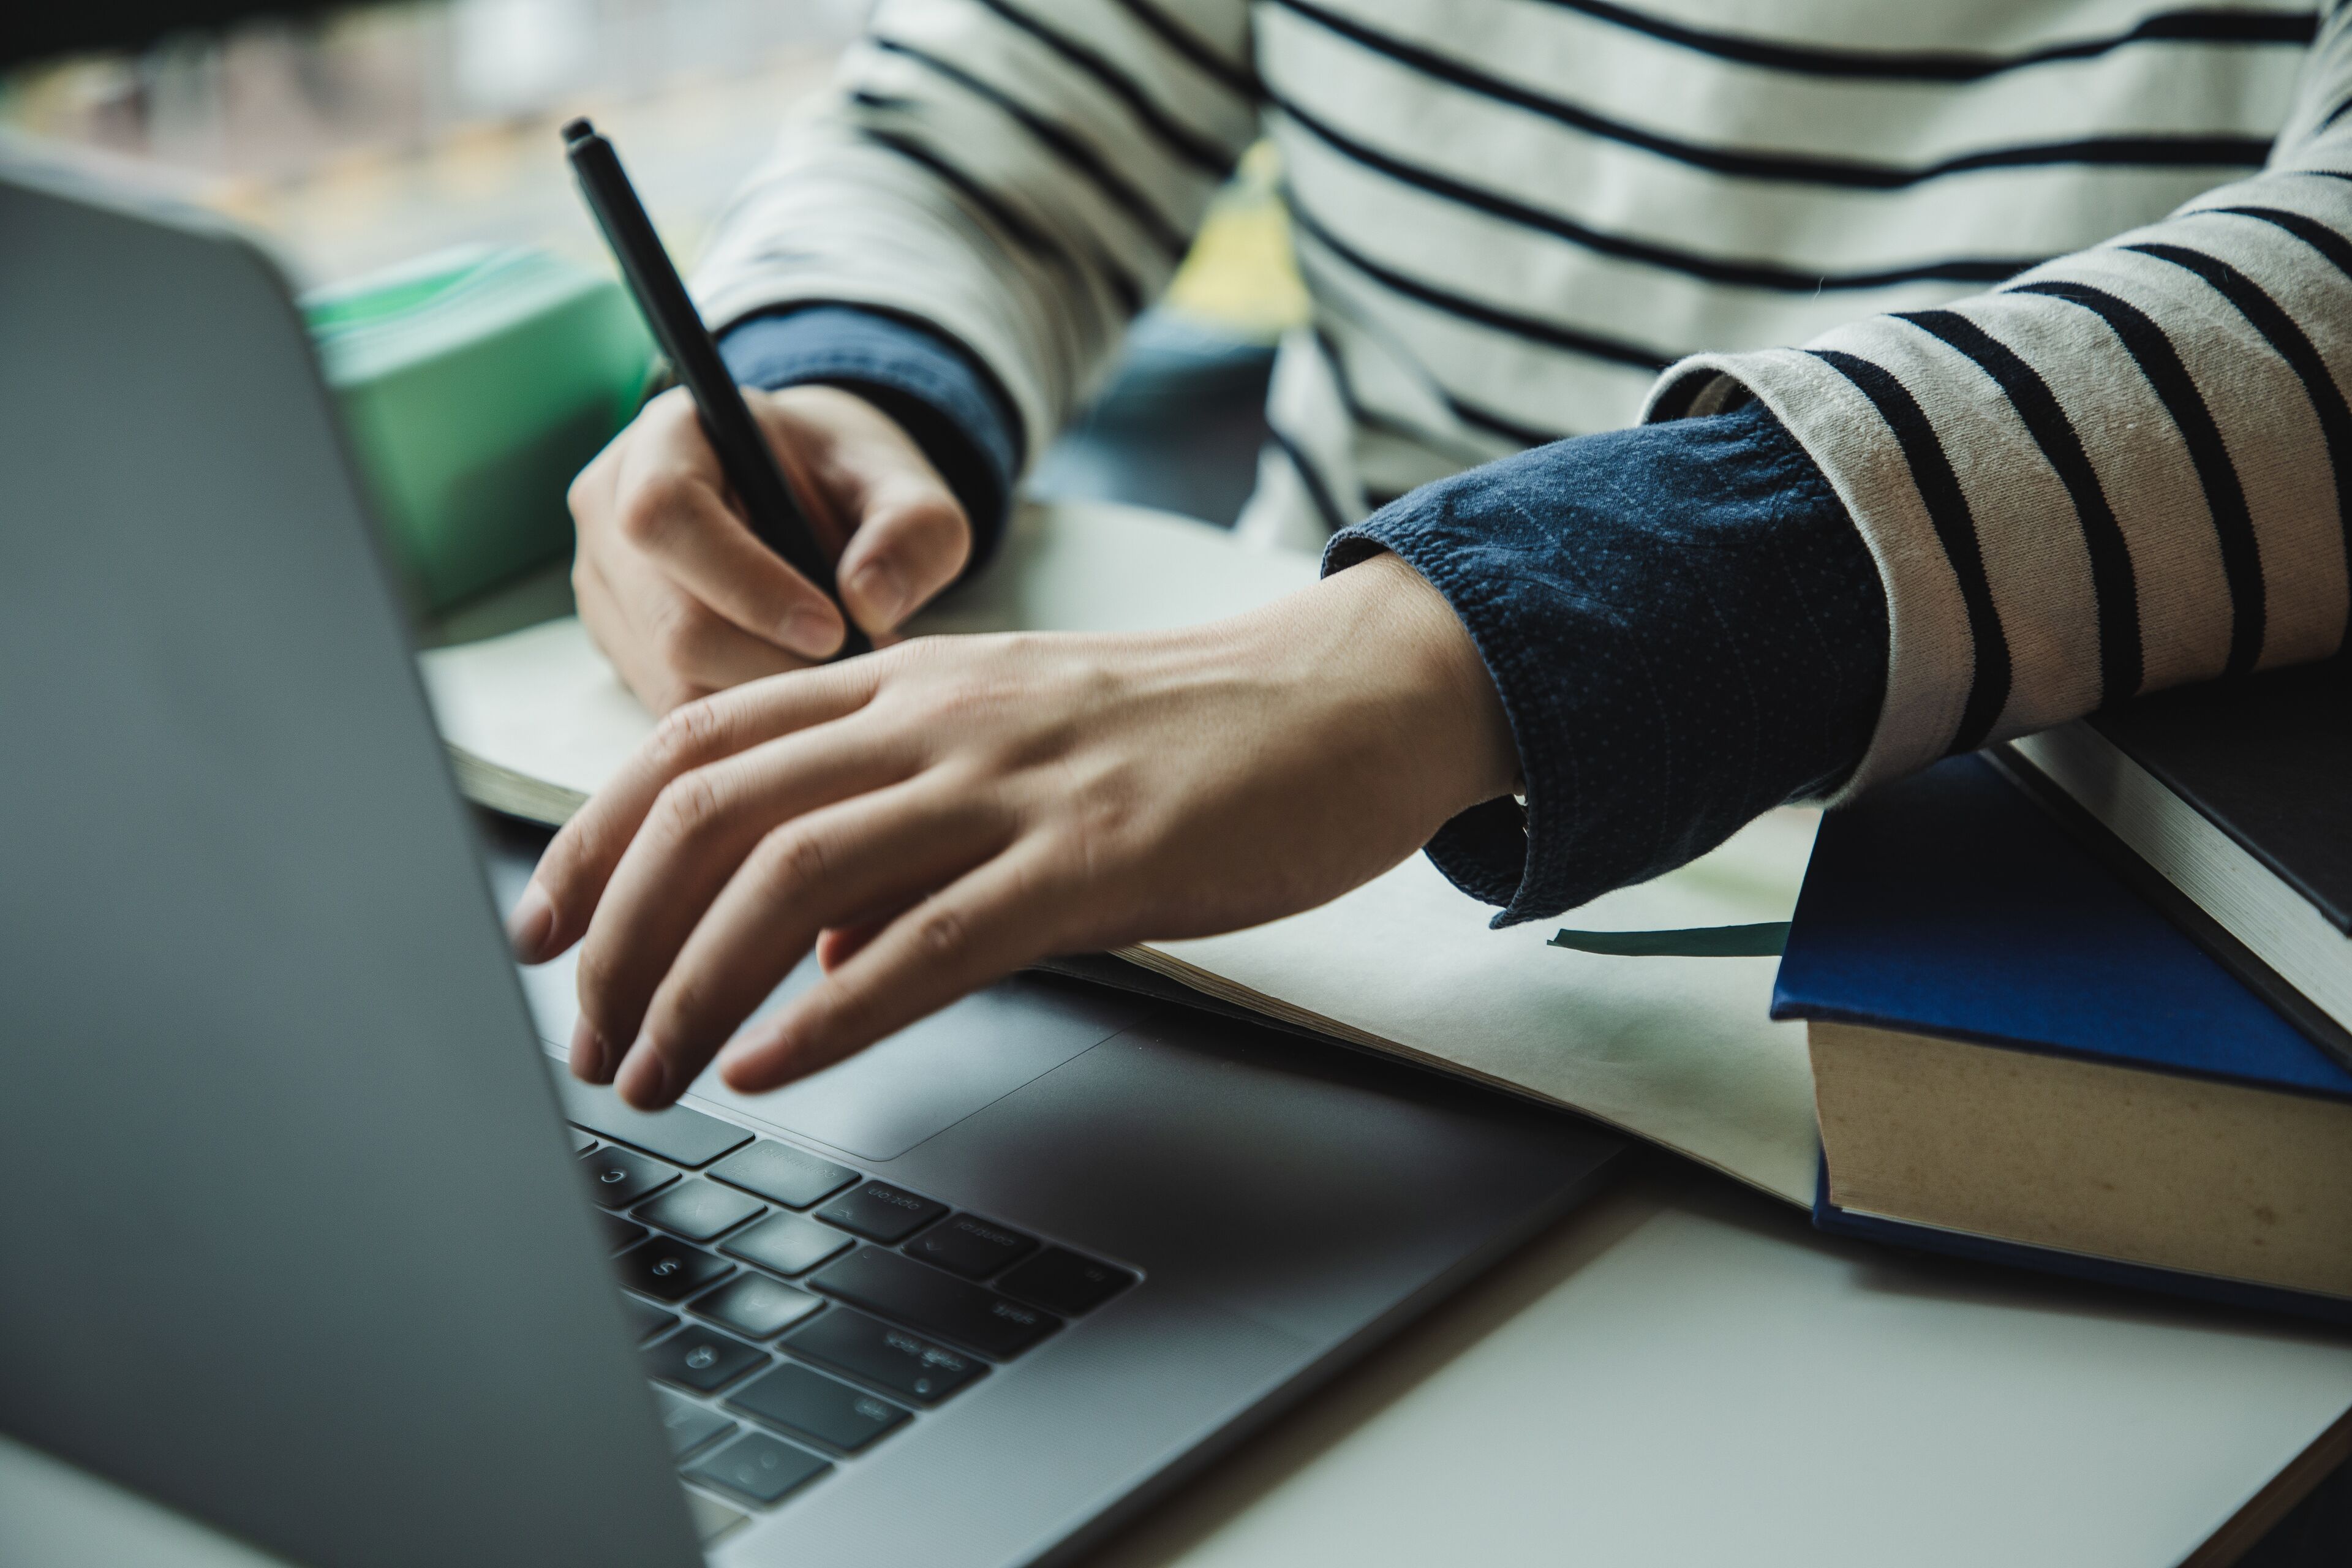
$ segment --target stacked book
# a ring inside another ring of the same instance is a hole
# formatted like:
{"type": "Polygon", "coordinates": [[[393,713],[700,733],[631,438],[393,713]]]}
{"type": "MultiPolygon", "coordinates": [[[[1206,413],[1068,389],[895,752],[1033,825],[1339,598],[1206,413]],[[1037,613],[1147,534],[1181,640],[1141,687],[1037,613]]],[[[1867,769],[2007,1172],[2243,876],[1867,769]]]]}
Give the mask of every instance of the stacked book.
{"type": "Polygon", "coordinates": [[[1828,817],[1818,840],[1777,984],[1774,1016],[1806,1021],[1824,1157],[1814,1216],[1822,1229],[2352,1323],[2352,681],[2341,663],[2166,695],[1980,756],[1954,760],[1828,817]]]}

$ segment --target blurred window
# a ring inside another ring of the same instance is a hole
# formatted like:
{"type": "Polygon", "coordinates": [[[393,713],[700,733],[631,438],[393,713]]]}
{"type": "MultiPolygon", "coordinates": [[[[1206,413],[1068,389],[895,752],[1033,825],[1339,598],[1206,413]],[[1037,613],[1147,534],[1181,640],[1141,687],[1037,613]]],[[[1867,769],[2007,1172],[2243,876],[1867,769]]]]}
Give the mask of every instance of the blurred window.
{"type": "Polygon", "coordinates": [[[672,247],[690,258],[723,202],[768,147],[787,114],[823,89],[835,58],[862,26],[866,0],[445,0],[329,12],[310,20],[260,22],[170,40],[141,55],[56,61],[0,77],[0,126],[68,148],[260,229],[306,282],[343,279],[459,242],[537,244],[590,259],[601,253],[569,184],[555,128],[574,113],[593,113],[619,141],[672,247]]]}

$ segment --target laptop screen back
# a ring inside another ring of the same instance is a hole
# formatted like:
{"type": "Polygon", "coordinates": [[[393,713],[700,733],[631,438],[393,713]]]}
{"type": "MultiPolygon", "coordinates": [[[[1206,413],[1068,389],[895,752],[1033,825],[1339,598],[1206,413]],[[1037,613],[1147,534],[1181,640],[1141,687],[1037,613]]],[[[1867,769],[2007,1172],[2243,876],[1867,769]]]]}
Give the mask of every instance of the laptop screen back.
{"type": "Polygon", "coordinates": [[[0,1224],[0,1428],[296,1561],[321,1564],[677,1564],[699,1560],[582,1200],[519,989],[415,679],[403,626],[283,283],[250,247],[196,225],[157,222],[0,175],[0,1071],[9,1196],[0,1224]]]}

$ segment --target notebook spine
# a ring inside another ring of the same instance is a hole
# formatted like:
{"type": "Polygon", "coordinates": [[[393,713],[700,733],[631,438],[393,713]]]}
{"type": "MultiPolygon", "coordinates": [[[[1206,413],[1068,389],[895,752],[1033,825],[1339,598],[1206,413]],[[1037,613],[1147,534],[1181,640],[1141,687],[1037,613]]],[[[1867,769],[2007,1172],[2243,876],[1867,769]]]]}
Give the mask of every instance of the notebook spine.
{"type": "Polygon", "coordinates": [[[2014,747],[2003,743],[1982,753],[1993,767],[2058,823],[2131,889],[2162,914],[2264,1002],[2338,1063],[2352,1069],[2352,1035],[2242,942],[2014,747]]]}

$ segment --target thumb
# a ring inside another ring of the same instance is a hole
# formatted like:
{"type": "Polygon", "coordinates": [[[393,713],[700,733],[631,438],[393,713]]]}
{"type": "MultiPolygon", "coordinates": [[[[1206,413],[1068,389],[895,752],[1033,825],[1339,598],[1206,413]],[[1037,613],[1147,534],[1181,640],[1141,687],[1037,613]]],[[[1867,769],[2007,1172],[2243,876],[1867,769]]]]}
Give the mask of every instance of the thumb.
{"type": "Polygon", "coordinates": [[[843,603],[851,616],[870,635],[892,631],[927,602],[956,580],[971,555],[972,541],[969,519],[953,495],[926,465],[926,471],[903,472],[870,488],[854,533],[839,562],[838,575],[843,603]]]}

